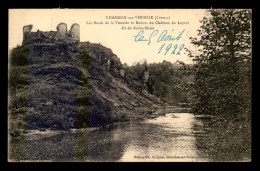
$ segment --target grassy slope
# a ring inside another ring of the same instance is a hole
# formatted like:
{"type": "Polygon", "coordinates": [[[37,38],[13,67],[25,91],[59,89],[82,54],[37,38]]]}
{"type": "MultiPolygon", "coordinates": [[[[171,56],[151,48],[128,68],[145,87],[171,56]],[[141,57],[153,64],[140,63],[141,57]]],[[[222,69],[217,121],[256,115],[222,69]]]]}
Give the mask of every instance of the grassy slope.
{"type": "MultiPolygon", "coordinates": [[[[80,45],[78,56],[77,60],[71,63],[62,61],[53,63],[48,61],[29,64],[26,57],[29,53],[26,47],[18,47],[12,50],[11,55],[11,67],[9,71],[9,80],[10,98],[9,111],[12,123],[10,125],[12,135],[16,136],[15,130],[37,129],[42,128],[63,129],[67,129],[71,127],[83,127],[102,126],[116,122],[145,118],[156,112],[156,109],[162,107],[163,103],[157,98],[149,94],[143,94],[131,87],[137,87],[142,85],[129,85],[129,80],[127,81],[109,70],[106,66],[104,59],[115,59],[118,61],[113,66],[118,69],[121,64],[117,57],[108,49],[99,45],[86,42],[80,45]]],[[[55,58],[55,53],[51,57],[55,58]]],[[[75,59],[75,54],[71,56],[75,59]]]]}

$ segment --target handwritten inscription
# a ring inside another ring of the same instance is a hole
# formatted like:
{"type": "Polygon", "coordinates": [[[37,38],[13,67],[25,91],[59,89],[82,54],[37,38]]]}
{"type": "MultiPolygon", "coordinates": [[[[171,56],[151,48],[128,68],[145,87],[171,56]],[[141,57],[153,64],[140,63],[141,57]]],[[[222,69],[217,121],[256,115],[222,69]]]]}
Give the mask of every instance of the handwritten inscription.
{"type": "Polygon", "coordinates": [[[169,33],[168,30],[163,30],[161,33],[159,30],[155,30],[149,34],[148,35],[150,36],[146,37],[145,35],[145,31],[143,30],[139,31],[134,37],[134,41],[137,42],[147,42],[148,45],[152,44],[153,42],[158,43],[162,42],[165,44],[162,44],[158,50],[158,54],[160,54],[162,51],[163,50],[165,51],[164,55],[167,55],[170,50],[171,50],[171,55],[180,55],[180,53],[184,47],[186,45],[182,44],[178,45],[178,41],[181,40],[182,36],[185,31],[185,29],[178,33],[175,33],[174,29],[171,29],[172,33],[169,33]],[[175,41],[177,43],[173,44],[175,43],[169,43],[166,47],[166,43],[169,42],[173,42],[175,41]],[[165,46],[165,50],[164,49],[165,46]]]}

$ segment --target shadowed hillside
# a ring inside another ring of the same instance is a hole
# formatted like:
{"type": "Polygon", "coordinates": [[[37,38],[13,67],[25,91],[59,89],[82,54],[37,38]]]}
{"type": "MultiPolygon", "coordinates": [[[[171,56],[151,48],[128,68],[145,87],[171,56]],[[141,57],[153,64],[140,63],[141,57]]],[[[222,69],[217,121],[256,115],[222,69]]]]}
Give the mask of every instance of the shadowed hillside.
{"type": "Polygon", "coordinates": [[[72,44],[65,42],[59,44],[55,43],[51,45],[34,44],[30,43],[14,48],[11,53],[9,75],[9,91],[10,97],[9,106],[9,110],[11,122],[11,130],[48,128],[55,129],[63,129],[89,127],[103,126],[112,124],[118,122],[153,117],[162,112],[163,103],[156,97],[146,92],[139,91],[145,88],[142,84],[130,79],[128,74],[125,71],[118,57],[110,50],[98,44],[94,44],[87,42],[72,44]]]}

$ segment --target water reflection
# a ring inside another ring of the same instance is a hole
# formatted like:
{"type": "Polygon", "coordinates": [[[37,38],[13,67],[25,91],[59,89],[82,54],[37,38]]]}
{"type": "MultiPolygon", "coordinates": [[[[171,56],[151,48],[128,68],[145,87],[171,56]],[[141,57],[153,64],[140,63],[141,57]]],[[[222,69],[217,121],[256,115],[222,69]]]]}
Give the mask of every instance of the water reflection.
{"type": "Polygon", "coordinates": [[[117,126],[112,129],[102,130],[98,130],[86,132],[77,133],[78,135],[76,139],[78,148],[77,147],[76,154],[76,159],[83,161],[118,161],[123,154],[123,151],[124,147],[129,140],[129,136],[127,136],[127,133],[124,133],[125,128],[126,127],[121,125],[121,127],[117,126]]]}
{"type": "Polygon", "coordinates": [[[205,161],[207,160],[202,158],[197,154],[196,143],[196,139],[193,130],[194,125],[197,121],[193,115],[188,113],[179,113],[177,114],[167,114],[166,116],[157,118],[153,120],[149,120],[144,123],[133,126],[135,127],[139,127],[139,129],[135,129],[132,135],[131,141],[125,149],[124,154],[120,160],[121,161],[132,161],[136,162],[143,161],[155,161],[159,162],[168,161],[205,161]]]}
{"type": "Polygon", "coordinates": [[[109,129],[95,130],[78,130],[76,132],[71,132],[49,137],[31,140],[27,140],[26,144],[27,148],[26,153],[26,159],[29,160],[79,161],[105,161],[133,162],[154,161],[158,162],[171,161],[182,161],[186,162],[197,161],[208,161],[206,157],[199,150],[196,145],[199,137],[204,135],[203,128],[203,121],[196,118],[193,114],[187,113],[171,113],[158,118],[136,123],[130,123],[120,124],[109,129]]]}
{"type": "MultiPolygon", "coordinates": [[[[198,151],[196,145],[196,136],[202,133],[201,128],[203,124],[201,121],[196,119],[193,114],[185,113],[180,113],[176,114],[170,113],[165,116],[154,119],[148,120],[144,122],[123,124],[116,126],[112,129],[91,131],[91,132],[81,134],[77,139],[80,140],[87,140],[88,149],[83,152],[77,154],[82,160],[93,161],[108,161],[133,162],[154,161],[158,162],[171,161],[207,161],[198,151]]],[[[82,147],[86,146],[86,143],[77,143],[82,147]]]]}

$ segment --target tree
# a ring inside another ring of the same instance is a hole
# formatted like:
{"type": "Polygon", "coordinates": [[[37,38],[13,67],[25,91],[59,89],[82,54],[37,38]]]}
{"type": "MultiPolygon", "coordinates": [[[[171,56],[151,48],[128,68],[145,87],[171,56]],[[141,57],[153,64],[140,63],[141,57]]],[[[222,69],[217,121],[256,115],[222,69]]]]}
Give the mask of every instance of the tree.
{"type": "Polygon", "coordinates": [[[181,62],[180,73],[185,76],[189,75],[193,75],[194,79],[193,83],[185,84],[179,84],[183,91],[189,91],[191,95],[193,114],[200,114],[215,115],[210,121],[210,128],[207,132],[207,137],[198,139],[197,147],[215,161],[226,161],[243,160],[251,157],[251,133],[250,129],[251,115],[251,64],[252,60],[251,53],[251,10],[214,9],[208,11],[208,16],[204,17],[200,24],[202,24],[198,32],[198,36],[190,39],[192,43],[198,51],[188,50],[190,58],[193,58],[194,66],[189,66],[181,62]]]}
{"type": "Polygon", "coordinates": [[[190,55],[195,63],[192,68],[185,65],[181,67],[185,73],[194,74],[194,83],[192,84],[186,85],[191,93],[193,101],[193,111],[198,114],[225,115],[238,117],[246,113],[250,117],[251,105],[251,26],[251,10],[216,9],[218,10],[208,10],[209,15],[203,18],[201,27],[198,31],[198,38],[191,38],[191,42],[198,48],[198,53],[194,54],[191,50],[188,50],[190,55]]]}

